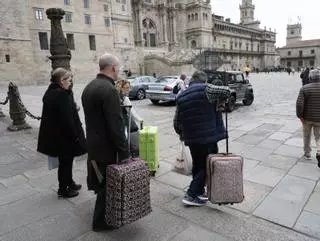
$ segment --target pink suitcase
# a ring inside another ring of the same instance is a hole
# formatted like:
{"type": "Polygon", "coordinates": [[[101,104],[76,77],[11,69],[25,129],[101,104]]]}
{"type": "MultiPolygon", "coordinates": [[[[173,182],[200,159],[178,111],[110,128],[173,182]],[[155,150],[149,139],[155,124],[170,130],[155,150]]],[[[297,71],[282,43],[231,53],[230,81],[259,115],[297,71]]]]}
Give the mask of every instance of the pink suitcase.
{"type": "Polygon", "coordinates": [[[207,187],[208,197],[210,201],[214,204],[229,204],[240,203],[244,200],[243,179],[243,157],[238,155],[230,154],[228,148],[228,122],[227,111],[226,114],[226,128],[227,136],[226,153],[214,154],[209,155],[207,159],[207,187]]]}

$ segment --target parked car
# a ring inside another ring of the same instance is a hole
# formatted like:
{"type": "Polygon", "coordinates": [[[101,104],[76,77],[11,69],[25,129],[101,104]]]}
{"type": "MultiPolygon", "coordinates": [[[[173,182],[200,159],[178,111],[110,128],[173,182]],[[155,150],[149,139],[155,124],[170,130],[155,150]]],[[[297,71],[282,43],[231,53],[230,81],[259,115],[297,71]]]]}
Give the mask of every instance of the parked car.
{"type": "Polygon", "coordinates": [[[135,77],[129,77],[128,80],[129,81],[131,86],[131,90],[129,93],[129,98],[134,99],[142,100],[143,99],[146,97],[146,91],[149,87],[150,84],[155,82],[157,79],[151,76],[139,76],[135,77]]]}
{"type": "Polygon", "coordinates": [[[240,71],[218,71],[206,70],[203,72],[206,72],[208,76],[208,82],[211,83],[216,83],[220,81],[221,86],[222,85],[227,85],[230,87],[231,91],[231,96],[229,100],[229,102],[227,106],[227,111],[232,112],[235,108],[236,101],[237,102],[242,101],[244,105],[249,106],[253,103],[254,99],[253,87],[252,86],[248,79],[245,79],[243,73],[240,71]]]}
{"type": "Polygon", "coordinates": [[[173,89],[177,82],[177,80],[181,77],[179,76],[163,76],[158,78],[155,82],[149,85],[149,89],[146,92],[146,98],[151,100],[152,104],[157,104],[161,101],[175,101],[177,95],[173,93],[173,89]]]}

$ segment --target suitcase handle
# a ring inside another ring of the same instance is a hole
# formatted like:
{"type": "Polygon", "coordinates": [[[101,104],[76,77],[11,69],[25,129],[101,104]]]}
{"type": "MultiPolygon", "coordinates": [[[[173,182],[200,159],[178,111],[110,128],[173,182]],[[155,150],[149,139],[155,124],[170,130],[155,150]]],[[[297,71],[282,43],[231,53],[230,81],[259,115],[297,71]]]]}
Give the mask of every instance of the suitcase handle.
{"type": "Polygon", "coordinates": [[[226,134],[226,155],[230,154],[229,153],[229,143],[228,128],[228,112],[226,108],[225,109],[225,118],[226,134]]]}

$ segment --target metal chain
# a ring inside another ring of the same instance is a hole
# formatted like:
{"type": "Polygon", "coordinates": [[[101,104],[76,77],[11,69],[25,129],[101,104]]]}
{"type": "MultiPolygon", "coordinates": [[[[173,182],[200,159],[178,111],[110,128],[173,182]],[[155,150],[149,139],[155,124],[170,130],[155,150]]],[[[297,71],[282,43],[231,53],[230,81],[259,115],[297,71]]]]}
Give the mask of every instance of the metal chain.
{"type": "Polygon", "coordinates": [[[0,102],[1,105],[6,105],[8,103],[9,99],[9,95],[7,93],[7,96],[4,102],[0,102]]]}
{"type": "Polygon", "coordinates": [[[25,112],[25,114],[29,116],[30,118],[38,120],[41,120],[41,117],[37,116],[34,115],[29,112],[26,108],[22,102],[20,98],[20,96],[18,96],[18,103],[20,106],[25,112]]]}

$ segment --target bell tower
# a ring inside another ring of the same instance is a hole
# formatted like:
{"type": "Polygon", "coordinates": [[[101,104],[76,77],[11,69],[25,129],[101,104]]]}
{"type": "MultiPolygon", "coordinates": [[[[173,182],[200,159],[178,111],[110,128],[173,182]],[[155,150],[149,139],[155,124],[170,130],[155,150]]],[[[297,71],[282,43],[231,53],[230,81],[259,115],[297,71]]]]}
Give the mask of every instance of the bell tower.
{"type": "Polygon", "coordinates": [[[287,45],[292,43],[297,42],[302,40],[302,27],[301,23],[296,23],[298,24],[288,24],[287,27],[287,34],[286,43],[287,45]]]}
{"type": "Polygon", "coordinates": [[[240,10],[240,24],[245,25],[249,27],[255,28],[259,28],[260,22],[256,20],[255,20],[254,16],[255,6],[252,2],[252,0],[242,0],[242,4],[239,6],[240,10]]]}

